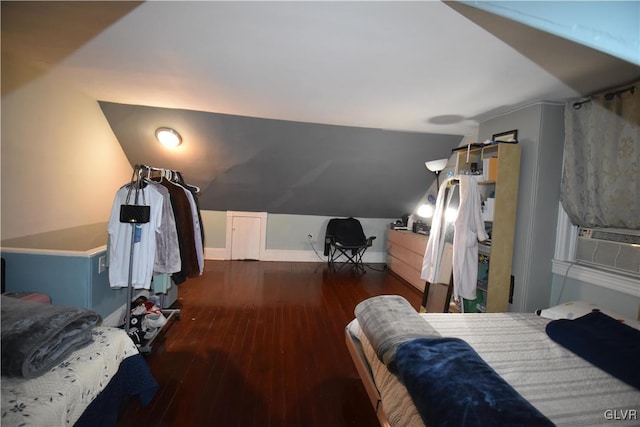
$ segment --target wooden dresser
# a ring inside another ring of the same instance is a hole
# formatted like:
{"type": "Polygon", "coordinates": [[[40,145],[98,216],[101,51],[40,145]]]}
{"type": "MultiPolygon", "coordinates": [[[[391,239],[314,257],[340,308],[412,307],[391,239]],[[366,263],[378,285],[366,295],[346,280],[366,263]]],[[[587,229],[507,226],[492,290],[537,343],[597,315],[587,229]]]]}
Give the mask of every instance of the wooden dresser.
{"type": "Polygon", "coordinates": [[[389,229],[387,235],[387,267],[392,271],[407,281],[412,285],[421,291],[424,291],[425,281],[420,278],[423,258],[427,243],[428,236],[403,230],[395,230],[389,229]]]}

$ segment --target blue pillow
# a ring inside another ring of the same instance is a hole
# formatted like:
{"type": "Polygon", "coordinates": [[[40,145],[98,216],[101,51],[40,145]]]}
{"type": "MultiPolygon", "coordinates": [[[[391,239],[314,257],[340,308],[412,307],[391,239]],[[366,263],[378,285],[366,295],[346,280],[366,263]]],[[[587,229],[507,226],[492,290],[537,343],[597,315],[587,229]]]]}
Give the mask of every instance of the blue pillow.
{"type": "Polygon", "coordinates": [[[599,311],[595,311],[584,316],[572,320],[562,319],[551,321],[546,327],[546,332],[551,339],[611,375],[640,390],[640,331],[624,324],[599,311]]]}

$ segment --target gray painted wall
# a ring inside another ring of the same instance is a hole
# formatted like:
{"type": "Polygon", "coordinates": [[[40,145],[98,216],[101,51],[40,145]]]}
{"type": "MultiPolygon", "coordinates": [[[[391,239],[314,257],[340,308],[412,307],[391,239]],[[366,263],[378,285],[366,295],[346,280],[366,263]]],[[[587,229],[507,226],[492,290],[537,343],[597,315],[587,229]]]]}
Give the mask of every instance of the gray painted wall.
{"type": "Polygon", "coordinates": [[[563,106],[557,104],[537,103],[482,123],[479,130],[479,140],[489,139],[493,134],[514,129],[518,129],[518,138],[522,151],[512,272],[515,278],[514,295],[511,311],[532,311],[536,309],[548,307],[553,276],[551,271],[556,237],[557,211],[559,197],[564,137],[563,106]]]}
{"type": "Polygon", "coordinates": [[[201,209],[216,211],[243,211],[287,214],[371,218],[396,218],[413,210],[435,177],[424,168],[424,161],[450,156],[451,149],[458,145],[463,136],[418,133],[295,122],[100,102],[104,114],[130,162],[183,171],[186,181],[201,187],[201,209]],[[175,152],[167,150],[155,141],[154,130],[161,126],[172,126],[182,134],[184,142],[175,152]]]}
{"type": "Polygon", "coordinates": [[[590,278],[590,282],[573,279],[552,272],[555,249],[564,140],[564,105],[545,103],[538,103],[481,123],[479,132],[480,140],[490,138],[492,134],[512,129],[518,129],[522,152],[513,265],[512,271],[515,278],[514,302],[510,307],[511,311],[528,312],[574,300],[582,300],[601,305],[630,318],[637,318],[639,298],[597,284],[601,282],[590,278]]]}

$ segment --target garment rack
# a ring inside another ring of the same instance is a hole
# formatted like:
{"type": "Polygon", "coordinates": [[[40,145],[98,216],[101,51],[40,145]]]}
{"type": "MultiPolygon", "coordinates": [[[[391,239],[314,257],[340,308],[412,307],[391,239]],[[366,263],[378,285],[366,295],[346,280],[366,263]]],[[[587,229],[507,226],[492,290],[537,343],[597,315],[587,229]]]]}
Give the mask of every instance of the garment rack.
{"type": "MultiPolygon", "coordinates": [[[[125,308],[125,330],[128,335],[130,331],[131,311],[131,306],[133,295],[133,289],[132,285],[133,277],[133,265],[135,238],[135,226],[140,222],[130,221],[121,221],[122,222],[128,222],[131,226],[131,235],[128,272],[127,295],[127,302],[125,308]]],[[[150,178],[151,172],[159,172],[164,176],[170,175],[171,178],[181,176],[177,171],[166,169],[153,167],[140,164],[136,164],[134,168],[132,181],[128,185],[137,185],[141,187],[143,178],[150,178]],[[146,170],[148,176],[144,177],[143,175],[146,170]]],[[[143,341],[137,346],[141,353],[147,353],[151,351],[153,342],[164,327],[159,330],[150,338],[143,341]]],[[[180,309],[161,309],[161,313],[166,317],[167,321],[165,327],[172,318],[179,319],[180,315],[180,309]]]]}

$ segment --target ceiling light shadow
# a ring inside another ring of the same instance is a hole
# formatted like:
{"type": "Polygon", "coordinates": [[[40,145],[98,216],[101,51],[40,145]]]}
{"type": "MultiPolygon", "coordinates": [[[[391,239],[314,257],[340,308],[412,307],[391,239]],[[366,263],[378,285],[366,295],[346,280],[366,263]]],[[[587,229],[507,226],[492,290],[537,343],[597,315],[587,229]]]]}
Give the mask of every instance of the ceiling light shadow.
{"type": "Polygon", "coordinates": [[[460,123],[466,120],[465,117],[458,115],[450,114],[448,115],[441,115],[432,117],[426,120],[427,122],[433,124],[446,125],[460,123]]]}

